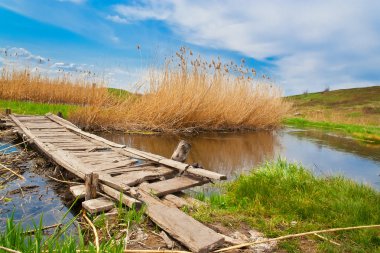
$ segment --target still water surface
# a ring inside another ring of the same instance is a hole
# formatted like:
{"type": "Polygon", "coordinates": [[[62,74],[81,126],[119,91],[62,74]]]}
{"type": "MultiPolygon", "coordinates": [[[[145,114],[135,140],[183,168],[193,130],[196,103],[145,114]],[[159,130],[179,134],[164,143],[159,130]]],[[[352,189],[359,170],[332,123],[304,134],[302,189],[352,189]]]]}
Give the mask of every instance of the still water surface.
{"type": "Polygon", "coordinates": [[[192,147],[189,159],[189,163],[197,162],[207,169],[225,174],[231,179],[242,173],[246,173],[261,163],[283,157],[289,161],[300,162],[318,174],[327,175],[341,174],[360,182],[365,182],[380,190],[380,146],[361,144],[354,140],[337,136],[323,131],[315,130],[302,130],[289,128],[274,132],[224,133],[206,133],[193,136],[167,135],[138,135],[107,133],[101,133],[103,137],[115,142],[127,145],[135,148],[169,157],[175,148],[180,139],[185,139],[191,143],[192,147]]]}

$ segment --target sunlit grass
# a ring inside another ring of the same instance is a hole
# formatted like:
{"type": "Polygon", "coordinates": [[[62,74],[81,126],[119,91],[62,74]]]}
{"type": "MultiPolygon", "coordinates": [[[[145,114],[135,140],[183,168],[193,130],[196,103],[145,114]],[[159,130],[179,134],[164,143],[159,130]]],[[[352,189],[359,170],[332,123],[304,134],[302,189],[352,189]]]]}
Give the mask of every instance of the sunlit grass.
{"type": "Polygon", "coordinates": [[[0,111],[4,112],[7,108],[11,109],[13,113],[19,114],[38,115],[43,115],[50,112],[56,114],[59,112],[61,112],[65,118],[68,116],[69,112],[73,111],[79,107],[75,105],[63,104],[59,104],[43,103],[24,101],[1,100],[0,101],[0,111]]]}
{"type": "MultiPolygon", "coordinates": [[[[300,165],[289,163],[283,160],[275,162],[266,164],[246,175],[242,175],[235,181],[224,185],[222,194],[206,197],[209,206],[199,209],[193,215],[198,219],[208,222],[222,222],[222,224],[239,226],[241,222],[247,223],[270,237],[275,237],[288,234],[297,233],[329,228],[361,225],[380,224],[380,193],[368,186],[354,182],[339,176],[323,177],[318,177],[300,165]]],[[[340,248],[327,242],[314,238],[309,238],[316,240],[319,249],[323,251],[342,252],[374,252],[380,249],[380,239],[378,230],[363,230],[359,231],[337,232],[326,236],[340,243],[340,248]]],[[[284,244],[288,248],[299,248],[298,239],[284,244]]]]}
{"type": "Polygon", "coordinates": [[[356,139],[374,143],[380,143],[380,127],[348,124],[329,122],[320,122],[312,121],[302,118],[289,118],[284,120],[284,124],[300,128],[316,128],[339,132],[342,133],[347,134],[351,136],[356,139]]]}

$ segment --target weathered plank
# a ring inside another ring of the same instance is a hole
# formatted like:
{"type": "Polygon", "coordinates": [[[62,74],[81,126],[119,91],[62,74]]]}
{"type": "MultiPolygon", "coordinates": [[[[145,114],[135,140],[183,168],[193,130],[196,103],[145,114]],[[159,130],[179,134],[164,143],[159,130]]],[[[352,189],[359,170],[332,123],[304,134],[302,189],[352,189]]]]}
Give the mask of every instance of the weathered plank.
{"type": "Polygon", "coordinates": [[[223,244],[224,238],[216,232],[202,224],[178,209],[179,208],[169,207],[165,205],[158,199],[154,197],[142,190],[138,190],[140,197],[138,198],[146,204],[146,212],[152,220],[155,223],[175,239],[183,244],[194,252],[209,252],[215,248],[223,244]]]}
{"type": "Polygon", "coordinates": [[[76,186],[71,186],[69,189],[71,193],[72,193],[75,198],[82,199],[85,197],[85,186],[83,185],[74,185],[76,186]]]}
{"type": "Polygon", "coordinates": [[[82,207],[92,214],[108,211],[114,208],[114,202],[104,197],[99,197],[101,198],[92,199],[82,202],[82,207]]]}
{"type": "Polygon", "coordinates": [[[106,185],[102,184],[101,183],[100,188],[101,190],[108,195],[114,199],[121,202],[131,208],[134,207],[138,209],[140,208],[142,204],[141,202],[118,191],[106,185]]]}
{"type": "Polygon", "coordinates": [[[187,201],[182,198],[172,194],[167,194],[169,195],[165,195],[162,199],[163,201],[167,201],[172,203],[173,204],[178,208],[181,208],[185,206],[190,207],[191,207],[187,201]]]}
{"type": "Polygon", "coordinates": [[[191,178],[186,176],[182,176],[166,180],[144,185],[141,188],[148,192],[152,192],[154,194],[158,196],[163,196],[167,194],[178,192],[185,189],[204,184],[209,182],[208,180],[196,179],[191,178]]]}
{"type": "MultiPolygon", "coordinates": [[[[143,168],[137,171],[127,172],[117,176],[113,177],[121,180],[126,184],[130,186],[134,186],[141,183],[145,181],[157,179],[164,176],[172,176],[176,174],[176,172],[172,169],[164,167],[160,167],[153,170],[146,170],[143,168]]],[[[112,173],[117,173],[116,171],[112,173]]]]}

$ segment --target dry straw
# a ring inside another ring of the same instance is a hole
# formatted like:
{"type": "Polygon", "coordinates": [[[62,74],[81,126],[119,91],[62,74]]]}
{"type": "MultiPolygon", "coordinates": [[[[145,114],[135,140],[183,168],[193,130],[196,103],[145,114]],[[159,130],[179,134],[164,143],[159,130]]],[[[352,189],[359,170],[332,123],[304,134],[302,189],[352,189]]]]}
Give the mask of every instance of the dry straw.
{"type": "Polygon", "coordinates": [[[291,105],[283,99],[281,91],[264,77],[256,78],[256,70],[247,68],[243,59],[239,64],[232,62],[224,64],[219,60],[206,61],[199,57],[195,57],[192,52],[185,48],[181,48],[177,55],[166,62],[163,68],[150,71],[149,80],[143,94],[117,97],[113,95],[103,86],[96,85],[80,80],[73,80],[65,76],[57,78],[44,77],[39,74],[33,74],[29,71],[11,71],[3,70],[0,80],[0,98],[7,99],[24,100],[51,103],[65,103],[83,105],[69,115],[70,120],[86,129],[99,130],[148,130],[166,132],[190,132],[214,130],[273,129],[279,126],[283,117],[287,114],[291,105]]]}

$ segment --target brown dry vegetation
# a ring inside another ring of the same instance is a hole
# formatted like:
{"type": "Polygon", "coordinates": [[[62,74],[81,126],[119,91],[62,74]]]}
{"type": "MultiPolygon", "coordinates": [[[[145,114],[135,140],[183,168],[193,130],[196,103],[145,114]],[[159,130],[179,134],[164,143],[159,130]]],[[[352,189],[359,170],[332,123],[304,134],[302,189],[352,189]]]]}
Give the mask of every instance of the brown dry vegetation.
{"type": "Polygon", "coordinates": [[[100,102],[105,102],[109,97],[109,95],[106,87],[102,84],[98,85],[90,83],[80,79],[73,79],[64,74],[55,78],[44,76],[39,73],[33,73],[29,70],[18,71],[14,70],[8,70],[7,68],[3,68],[0,74],[0,99],[30,101],[48,103],[61,103],[82,105],[97,104],[100,102]]]}
{"type": "Polygon", "coordinates": [[[30,75],[30,72],[14,72],[3,74],[0,81],[0,98],[26,100],[44,102],[72,103],[86,105],[79,108],[69,114],[69,119],[75,123],[85,128],[95,130],[147,130],[173,132],[182,131],[189,132],[211,130],[273,129],[279,126],[283,117],[287,114],[290,108],[290,103],[283,100],[280,90],[265,79],[255,78],[256,73],[254,69],[249,69],[244,66],[244,60],[238,65],[232,62],[228,64],[222,64],[221,60],[208,62],[199,57],[195,58],[190,50],[182,48],[176,57],[167,61],[162,70],[151,70],[148,83],[141,96],[133,96],[117,97],[113,96],[103,87],[97,88],[85,83],[80,84],[71,82],[66,79],[53,79],[45,77],[30,75]]]}

